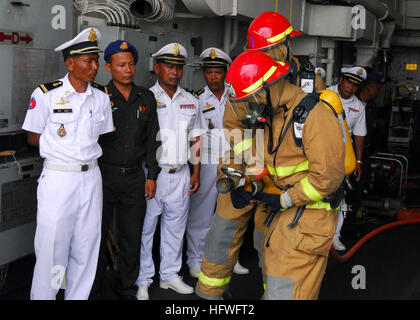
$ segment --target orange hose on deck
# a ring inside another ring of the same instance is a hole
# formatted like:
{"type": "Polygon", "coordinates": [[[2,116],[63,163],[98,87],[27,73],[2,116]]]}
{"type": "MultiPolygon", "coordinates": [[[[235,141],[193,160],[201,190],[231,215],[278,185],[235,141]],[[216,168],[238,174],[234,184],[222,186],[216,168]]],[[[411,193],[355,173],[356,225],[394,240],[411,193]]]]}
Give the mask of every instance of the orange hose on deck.
{"type": "Polygon", "coordinates": [[[395,227],[408,224],[416,223],[420,223],[420,218],[413,218],[411,219],[393,222],[380,227],[372,231],[365,236],[361,239],[348,251],[343,255],[342,256],[337,253],[333,247],[331,247],[330,252],[333,257],[339,262],[343,263],[345,262],[352,257],[357,250],[366,242],[373,237],[381,232],[389,229],[395,227]]]}

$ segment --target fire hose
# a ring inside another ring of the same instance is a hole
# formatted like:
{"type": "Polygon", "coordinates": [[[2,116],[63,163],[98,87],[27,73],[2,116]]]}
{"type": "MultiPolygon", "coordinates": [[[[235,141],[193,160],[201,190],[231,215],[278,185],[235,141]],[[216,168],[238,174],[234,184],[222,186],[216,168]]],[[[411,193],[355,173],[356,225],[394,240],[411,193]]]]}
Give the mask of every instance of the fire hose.
{"type": "Polygon", "coordinates": [[[373,237],[382,232],[389,229],[403,225],[418,223],[420,223],[420,218],[412,218],[410,219],[402,220],[386,224],[370,232],[362,238],[349,250],[343,255],[338,254],[332,246],[330,250],[331,255],[335,258],[336,261],[343,263],[350,259],[356,252],[360,247],[373,237]]]}

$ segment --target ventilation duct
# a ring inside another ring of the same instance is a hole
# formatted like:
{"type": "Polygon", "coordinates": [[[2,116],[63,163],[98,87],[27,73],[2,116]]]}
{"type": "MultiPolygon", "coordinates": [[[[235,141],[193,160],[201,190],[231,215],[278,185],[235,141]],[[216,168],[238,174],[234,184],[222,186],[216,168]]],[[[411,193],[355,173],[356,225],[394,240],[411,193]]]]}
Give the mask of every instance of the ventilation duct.
{"type": "Polygon", "coordinates": [[[130,4],[130,11],[132,15],[140,19],[150,22],[170,22],[174,20],[175,16],[175,0],[136,0],[130,4]]]}

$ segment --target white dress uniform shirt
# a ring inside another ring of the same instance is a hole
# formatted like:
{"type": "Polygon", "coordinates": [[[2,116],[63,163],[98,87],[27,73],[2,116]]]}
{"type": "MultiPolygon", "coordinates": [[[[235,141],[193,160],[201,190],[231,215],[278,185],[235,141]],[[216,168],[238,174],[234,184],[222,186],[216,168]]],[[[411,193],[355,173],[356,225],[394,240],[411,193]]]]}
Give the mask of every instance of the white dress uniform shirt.
{"type": "Polygon", "coordinates": [[[230,145],[226,140],[223,129],[223,119],[227,94],[226,87],[220,101],[206,85],[203,92],[199,95],[200,107],[204,119],[206,123],[207,134],[202,136],[201,170],[200,171],[200,187],[198,191],[191,196],[190,209],[188,218],[186,234],[187,240],[187,263],[190,268],[196,268],[200,266],[205,244],[205,237],[210,227],[213,214],[215,209],[218,191],[216,187],[217,171],[217,165],[219,161],[219,157],[223,157],[226,150],[230,150],[230,145]]]}
{"type": "Polygon", "coordinates": [[[154,93],[157,104],[157,110],[160,129],[160,138],[162,143],[158,157],[160,167],[176,167],[187,164],[190,157],[190,141],[203,134],[205,126],[204,121],[199,111],[199,102],[194,96],[178,86],[172,100],[168,95],[161,87],[158,82],[149,89],[154,93]]]}
{"type": "Polygon", "coordinates": [[[31,100],[31,105],[28,111],[22,128],[28,131],[41,134],[39,147],[41,157],[58,163],[75,164],[86,163],[96,159],[102,155],[102,150],[98,142],[99,135],[113,131],[113,124],[109,98],[107,94],[89,85],[84,93],[77,93],[69,81],[68,74],[63,78],[59,80],[63,82],[62,86],[45,93],[39,88],[34,90],[31,100]]]}
{"type": "Polygon", "coordinates": [[[38,182],[37,195],[37,227],[34,242],[36,258],[30,297],[34,299],[54,299],[61,285],[64,275],[66,276],[65,299],[83,300],[88,299],[95,275],[98,257],[101,229],[102,205],[102,179],[96,159],[103,154],[98,142],[98,135],[113,131],[113,125],[109,95],[89,85],[84,93],[77,93],[66,76],[52,89],[45,92],[38,88],[33,93],[23,126],[24,130],[41,134],[39,144],[40,155],[45,158],[44,167],[38,182]],[[81,164],[88,164],[85,169],[81,169],[81,164]]]}
{"type": "Polygon", "coordinates": [[[140,257],[140,269],[139,276],[136,282],[137,285],[148,285],[152,283],[155,270],[152,253],[153,241],[159,215],[161,215],[161,232],[160,253],[161,257],[159,275],[162,282],[172,281],[177,277],[182,265],[182,250],[190,200],[188,193],[190,180],[190,169],[186,165],[189,158],[190,142],[204,133],[205,124],[199,109],[199,101],[190,93],[178,86],[172,100],[157,82],[150,90],[154,93],[157,104],[157,111],[160,130],[160,138],[162,142],[160,153],[156,156],[162,169],[156,183],[156,193],[154,198],[147,201],[147,208],[142,233],[140,257]],[[171,169],[176,169],[176,172],[167,172],[171,169]]]}
{"type": "Polygon", "coordinates": [[[202,145],[202,164],[218,164],[219,157],[223,157],[226,151],[230,150],[230,146],[225,137],[223,129],[223,119],[226,101],[228,93],[226,87],[220,101],[218,99],[209,88],[207,85],[199,96],[200,107],[205,123],[206,123],[207,133],[203,138],[202,145]]]}
{"type": "Polygon", "coordinates": [[[358,99],[356,95],[354,95],[348,99],[343,99],[340,95],[338,91],[338,85],[334,85],[327,88],[329,90],[336,92],[340,97],[342,104],[346,117],[346,121],[349,129],[349,133],[354,135],[361,136],[366,136],[367,132],[366,124],[365,107],[363,103],[358,99]]]}

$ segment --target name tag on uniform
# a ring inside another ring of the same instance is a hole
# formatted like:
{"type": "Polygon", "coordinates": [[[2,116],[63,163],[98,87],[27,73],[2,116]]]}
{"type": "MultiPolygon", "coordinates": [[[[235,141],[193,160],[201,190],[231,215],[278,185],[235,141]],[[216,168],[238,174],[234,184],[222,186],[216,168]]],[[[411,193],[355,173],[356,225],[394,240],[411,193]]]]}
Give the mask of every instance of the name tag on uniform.
{"type": "Polygon", "coordinates": [[[161,104],[159,105],[158,103],[157,108],[158,109],[162,109],[166,108],[166,105],[165,104],[161,104]]]}
{"type": "Polygon", "coordinates": [[[72,109],[53,109],[53,113],[72,113],[72,109]]]}
{"type": "Polygon", "coordinates": [[[211,107],[213,108],[206,109],[201,112],[204,113],[214,110],[215,110],[215,107],[211,107]]]}
{"type": "Polygon", "coordinates": [[[187,109],[195,109],[195,105],[193,104],[188,104],[184,105],[180,105],[180,109],[184,110],[187,109]]]}
{"type": "Polygon", "coordinates": [[[306,93],[312,93],[314,88],[314,83],[313,79],[301,79],[301,84],[300,88],[306,93]]]}

